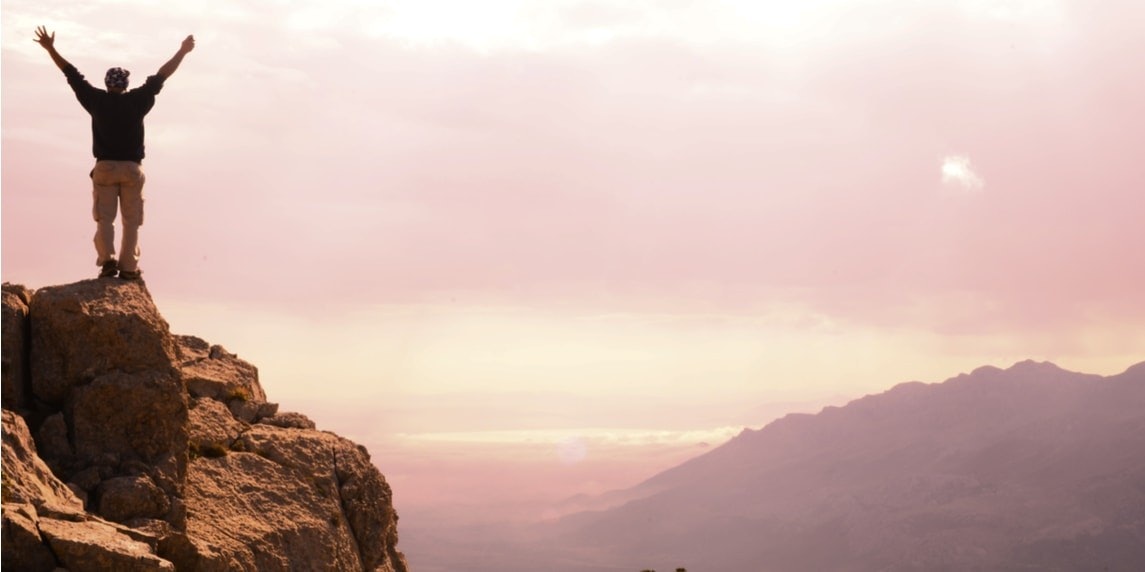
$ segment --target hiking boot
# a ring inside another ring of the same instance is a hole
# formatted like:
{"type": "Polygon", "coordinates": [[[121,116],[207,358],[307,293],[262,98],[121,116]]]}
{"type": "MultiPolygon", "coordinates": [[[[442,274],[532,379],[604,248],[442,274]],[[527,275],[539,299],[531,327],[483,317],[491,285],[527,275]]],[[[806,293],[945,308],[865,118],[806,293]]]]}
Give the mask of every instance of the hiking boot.
{"type": "Polygon", "coordinates": [[[137,280],[141,279],[142,270],[131,271],[122,270],[118,272],[119,278],[125,280],[137,280]]]}
{"type": "Polygon", "coordinates": [[[117,262],[115,259],[111,259],[103,263],[99,277],[104,278],[115,277],[119,271],[117,262]]]}

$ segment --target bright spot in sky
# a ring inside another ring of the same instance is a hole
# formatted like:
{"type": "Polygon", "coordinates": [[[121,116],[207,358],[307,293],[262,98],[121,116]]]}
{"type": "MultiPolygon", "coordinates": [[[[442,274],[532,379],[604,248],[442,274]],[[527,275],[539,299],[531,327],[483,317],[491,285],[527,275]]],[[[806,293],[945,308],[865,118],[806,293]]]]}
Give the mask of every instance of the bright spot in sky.
{"type": "Polygon", "coordinates": [[[980,190],[984,184],[983,180],[973,171],[968,156],[955,155],[953,156],[948,156],[943,159],[941,170],[942,174],[942,182],[946,185],[954,185],[964,190],[970,191],[975,190],[980,190]]]}
{"type": "Polygon", "coordinates": [[[574,436],[562,440],[558,443],[556,448],[558,457],[563,464],[570,465],[575,464],[583,460],[587,455],[587,444],[584,439],[578,436],[574,436]]]}

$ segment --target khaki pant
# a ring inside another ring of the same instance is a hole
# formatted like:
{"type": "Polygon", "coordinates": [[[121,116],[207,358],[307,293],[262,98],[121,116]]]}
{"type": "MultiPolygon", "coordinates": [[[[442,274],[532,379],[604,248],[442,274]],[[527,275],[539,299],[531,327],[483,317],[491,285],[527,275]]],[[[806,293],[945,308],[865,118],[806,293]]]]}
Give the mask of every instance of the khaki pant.
{"type": "Polygon", "coordinates": [[[118,209],[122,209],[123,218],[122,222],[123,232],[118,264],[120,270],[137,271],[140,252],[138,244],[138,230],[144,219],[144,207],[143,186],[146,178],[140,164],[129,161],[104,161],[97,162],[91,174],[93,185],[93,216],[97,224],[94,242],[97,253],[96,265],[101,265],[108,261],[116,258],[114,224],[118,209]]]}

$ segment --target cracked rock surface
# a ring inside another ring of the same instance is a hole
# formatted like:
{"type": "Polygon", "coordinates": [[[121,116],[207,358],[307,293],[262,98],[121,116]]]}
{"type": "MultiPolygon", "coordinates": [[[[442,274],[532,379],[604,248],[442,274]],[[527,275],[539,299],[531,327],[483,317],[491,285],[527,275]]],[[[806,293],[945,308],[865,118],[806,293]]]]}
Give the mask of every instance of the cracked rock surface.
{"type": "Polygon", "coordinates": [[[34,291],[5,283],[3,290],[3,566],[4,570],[249,571],[303,570],[404,572],[408,567],[397,545],[397,520],[390,488],[363,448],[335,434],[318,430],[304,414],[278,411],[278,405],[268,402],[255,367],[225,349],[195,337],[172,335],[142,282],[91,280],[34,291]]]}

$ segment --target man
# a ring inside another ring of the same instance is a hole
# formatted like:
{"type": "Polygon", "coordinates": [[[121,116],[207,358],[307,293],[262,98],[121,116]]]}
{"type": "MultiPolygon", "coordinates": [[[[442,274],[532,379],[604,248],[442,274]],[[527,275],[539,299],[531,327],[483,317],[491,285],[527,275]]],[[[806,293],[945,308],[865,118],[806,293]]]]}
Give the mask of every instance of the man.
{"type": "Polygon", "coordinates": [[[94,241],[97,254],[96,264],[101,266],[100,277],[116,277],[131,280],[140,279],[138,229],[143,223],[144,199],[142,189],[146,179],[141,166],[144,155],[144,117],[154,105],[155,96],[178,67],[186,54],[194,49],[194,37],[188,35],[176,54],[138,88],[127,90],[130,72],[118,67],[109,69],[105,76],[106,91],[95,88],[69,63],[54,48],[54,35],[41,26],[37,28],[35,40],[45,49],[66,77],[78,100],[92,118],[93,153],[97,161],[90,175],[93,183],[93,215],[97,225],[94,241]],[[116,258],[114,221],[120,208],[123,214],[123,231],[119,259],[116,258]]]}

